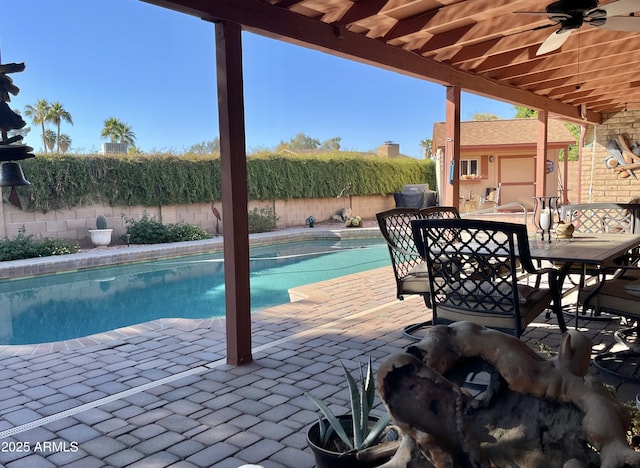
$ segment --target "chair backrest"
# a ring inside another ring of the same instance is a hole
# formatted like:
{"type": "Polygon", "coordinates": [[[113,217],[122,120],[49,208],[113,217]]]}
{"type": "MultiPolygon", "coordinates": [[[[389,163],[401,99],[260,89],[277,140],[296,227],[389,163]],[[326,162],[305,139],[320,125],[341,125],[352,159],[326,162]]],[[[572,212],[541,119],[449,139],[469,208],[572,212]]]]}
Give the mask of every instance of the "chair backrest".
{"type": "Polygon", "coordinates": [[[459,218],[459,212],[453,207],[442,207],[436,206],[422,209],[412,208],[392,208],[376,214],[377,221],[383,236],[387,242],[398,290],[398,298],[407,293],[402,288],[401,281],[413,272],[423,261],[422,257],[416,248],[412,232],[411,221],[418,219],[437,218],[459,218]]]}
{"type": "Polygon", "coordinates": [[[514,329],[518,335],[522,325],[519,313],[521,301],[518,288],[518,276],[522,268],[531,272],[537,271],[531,260],[526,226],[521,224],[465,219],[425,219],[412,221],[414,241],[418,250],[427,262],[430,284],[434,323],[467,320],[493,328],[514,329]]]}
{"type": "Polygon", "coordinates": [[[575,226],[576,232],[600,233],[637,233],[640,216],[640,205],[634,204],[598,203],[590,203],[588,204],[572,204],[563,206],[561,217],[567,220],[575,226]]]}

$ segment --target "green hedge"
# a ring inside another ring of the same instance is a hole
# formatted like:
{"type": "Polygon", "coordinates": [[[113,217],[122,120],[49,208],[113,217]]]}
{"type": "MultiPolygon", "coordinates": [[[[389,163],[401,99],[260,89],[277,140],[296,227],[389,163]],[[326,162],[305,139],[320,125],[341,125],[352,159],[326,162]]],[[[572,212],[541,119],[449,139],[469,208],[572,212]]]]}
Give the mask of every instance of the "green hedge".
{"type": "MultiPolygon", "coordinates": [[[[32,184],[18,189],[25,210],[46,212],[55,209],[69,208],[93,202],[104,202],[110,205],[151,206],[208,202],[221,199],[220,174],[220,159],[215,157],[159,156],[131,156],[111,157],[94,155],[84,156],[39,155],[35,158],[21,161],[25,176],[32,184]]],[[[252,157],[247,160],[248,182],[248,195],[250,200],[262,200],[336,197],[348,183],[352,183],[351,196],[386,195],[400,190],[404,184],[428,183],[435,187],[435,169],[432,161],[409,159],[390,159],[331,155],[312,157],[290,157],[272,156],[252,157]]]]}

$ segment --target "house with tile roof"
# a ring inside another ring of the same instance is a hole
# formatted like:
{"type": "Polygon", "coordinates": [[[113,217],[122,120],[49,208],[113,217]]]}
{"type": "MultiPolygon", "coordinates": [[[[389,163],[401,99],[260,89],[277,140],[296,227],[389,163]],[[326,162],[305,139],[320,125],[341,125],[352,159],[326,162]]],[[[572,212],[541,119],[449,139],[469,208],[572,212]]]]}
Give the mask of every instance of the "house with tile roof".
{"type": "MultiPolygon", "coordinates": [[[[460,178],[461,210],[466,211],[491,207],[492,205],[483,206],[488,195],[489,199],[499,196],[498,204],[520,203],[529,208],[533,207],[536,179],[537,119],[501,119],[482,121],[466,121],[460,123],[460,164],[456,176],[460,178]]],[[[550,119],[548,124],[547,163],[547,181],[548,195],[558,195],[558,188],[563,181],[559,177],[558,156],[561,150],[567,155],[569,146],[577,141],[561,121],[550,119]]],[[[433,152],[442,155],[447,149],[444,122],[435,122],[433,129],[433,152]]],[[[442,167],[443,184],[449,181],[450,171],[442,167]]]]}

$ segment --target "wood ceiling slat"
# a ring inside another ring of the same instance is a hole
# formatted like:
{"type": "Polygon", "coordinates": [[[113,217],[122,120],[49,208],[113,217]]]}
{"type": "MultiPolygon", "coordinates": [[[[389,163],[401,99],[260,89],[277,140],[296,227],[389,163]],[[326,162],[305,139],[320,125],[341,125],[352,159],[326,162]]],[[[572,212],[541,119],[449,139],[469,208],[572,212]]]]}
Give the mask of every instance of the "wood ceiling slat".
{"type": "Polygon", "coordinates": [[[290,8],[298,4],[303,2],[305,0],[270,0],[269,3],[276,6],[284,8],[290,8]]]}
{"type": "Polygon", "coordinates": [[[358,22],[375,15],[379,13],[382,8],[387,4],[387,0],[368,0],[366,1],[359,1],[353,4],[336,23],[346,25],[358,22]]]}
{"type": "Polygon", "coordinates": [[[441,49],[453,46],[457,43],[464,43],[466,36],[474,30],[475,25],[470,24],[435,35],[428,39],[424,45],[418,50],[416,52],[422,55],[428,55],[438,51],[441,49]]]}
{"type": "MultiPolygon", "coordinates": [[[[553,99],[571,99],[573,93],[577,91],[596,90],[594,91],[604,90],[613,86],[610,75],[602,78],[593,79],[585,82],[581,76],[578,83],[577,80],[570,83],[565,81],[566,85],[553,88],[543,95],[553,99]],[[576,91],[576,83],[580,84],[580,89],[576,91]]],[[[637,71],[633,69],[629,69],[620,73],[615,77],[619,80],[623,80],[626,83],[637,77],[637,71]]]]}
{"type": "MultiPolygon", "coordinates": [[[[603,97],[598,97],[594,100],[590,99],[589,109],[596,112],[611,112],[615,110],[622,110],[626,108],[637,107],[640,103],[640,93],[627,90],[622,90],[621,92],[603,97]]],[[[576,106],[581,105],[580,100],[574,100],[576,106]]]]}
{"type": "Polygon", "coordinates": [[[619,49],[630,50],[631,48],[626,41],[633,41],[640,38],[640,35],[630,34],[602,34],[595,28],[590,28],[576,37],[571,37],[560,50],[537,57],[535,55],[530,58],[522,57],[518,60],[513,60],[509,62],[497,60],[493,61],[487,59],[481,64],[473,68],[474,72],[484,73],[505,68],[504,77],[517,75],[520,70],[528,69],[532,71],[546,69],[548,63],[553,65],[555,60],[561,60],[567,63],[571,61],[577,61],[578,55],[569,55],[573,52],[580,51],[580,58],[587,57],[591,50],[595,49],[601,58],[603,58],[603,48],[607,47],[607,54],[616,53],[619,49]],[[510,73],[511,68],[516,71],[510,73]]]}
{"type": "Polygon", "coordinates": [[[415,16],[413,17],[398,21],[394,27],[385,35],[384,40],[388,42],[398,39],[408,40],[413,35],[417,33],[423,34],[422,32],[424,28],[437,13],[437,10],[432,10],[415,16]]]}
{"type": "Polygon", "coordinates": [[[510,51],[522,49],[529,46],[538,45],[547,37],[549,33],[547,29],[533,31],[527,31],[521,34],[517,34],[487,41],[464,46],[449,62],[455,66],[470,61],[474,61],[480,58],[488,58],[498,56],[497,59],[500,63],[509,63],[499,59],[499,55],[510,51]]]}
{"type": "Polygon", "coordinates": [[[588,72],[581,71],[579,73],[574,69],[575,73],[566,75],[561,77],[537,83],[527,85],[516,80],[513,84],[532,90],[538,94],[546,95],[554,92],[559,89],[564,88],[570,84],[583,86],[587,89],[592,89],[584,84],[603,79],[609,79],[609,76],[619,76],[622,74],[627,73],[629,69],[628,65],[624,64],[622,65],[604,67],[600,69],[588,72]]]}
{"type": "Polygon", "coordinates": [[[502,15],[487,20],[476,23],[471,26],[464,29],[460,28],[435,35],[422,48],[419,52],[423,54],[440,49],[451,47],[458,47],[481,42],[492,39],[498,36],[506,36],[520,32],[524,28],[530,26],[530,21],[517,15],[516,18],[511,18],[515,15],[508,16],[502,15]]]}
{"type": "MultiPolygon", "coordinates": [[[[640,55],[636,52],[625,52],[620,54],[610,55],[606,60],[596,57],[589,60],[580,60],[579,66],[575,61],[568,62],[568,65],[558,66],[545,70],[510,78],[511,82],[519,86],[528,87],[534,85],[540,85],[560,79],[575,76],[580,70],[580,75],[585,76],[589,73],[610,73],[621,67],[627,67],[640,63],[640,55]]],[[[505,79],[501,76],[500,79],[505,79]]]]}

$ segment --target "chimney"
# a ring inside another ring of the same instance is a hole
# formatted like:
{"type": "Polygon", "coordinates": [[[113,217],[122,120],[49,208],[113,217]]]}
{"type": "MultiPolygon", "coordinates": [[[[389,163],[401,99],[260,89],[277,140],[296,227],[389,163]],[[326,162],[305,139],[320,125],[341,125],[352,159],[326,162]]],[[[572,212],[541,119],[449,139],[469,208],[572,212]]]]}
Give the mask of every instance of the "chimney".
{"type": "Polygon", "coordinates": [[[391,158],[397,157],[400,155],[399,148],[399,144],[395,143],[391,141],[385,141],[378,149],[378,155],[382,157],[391,158]]]}

